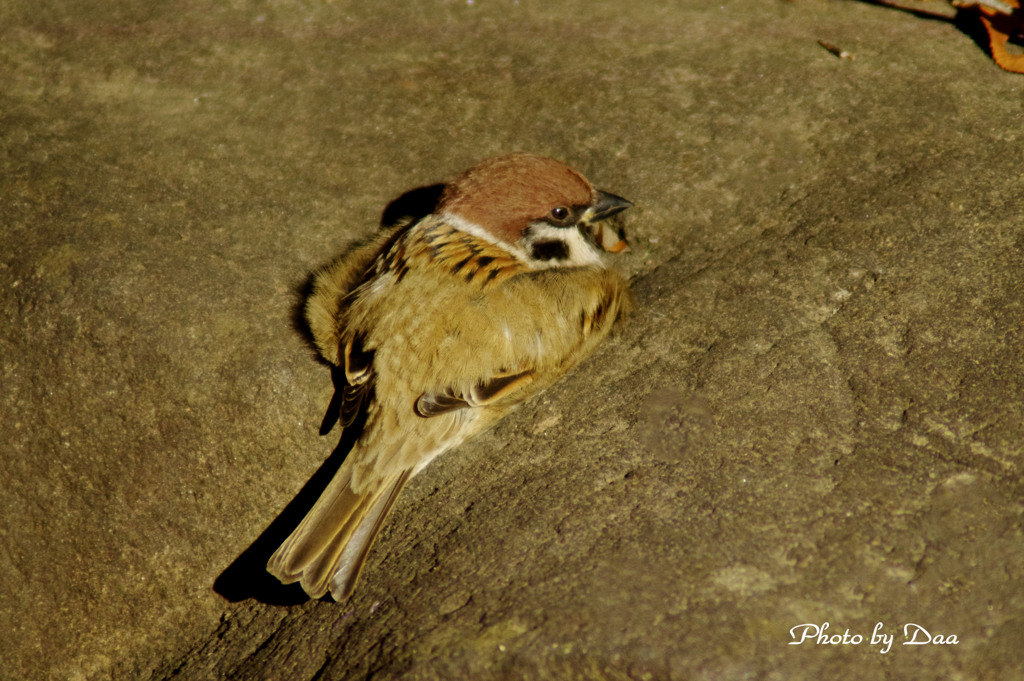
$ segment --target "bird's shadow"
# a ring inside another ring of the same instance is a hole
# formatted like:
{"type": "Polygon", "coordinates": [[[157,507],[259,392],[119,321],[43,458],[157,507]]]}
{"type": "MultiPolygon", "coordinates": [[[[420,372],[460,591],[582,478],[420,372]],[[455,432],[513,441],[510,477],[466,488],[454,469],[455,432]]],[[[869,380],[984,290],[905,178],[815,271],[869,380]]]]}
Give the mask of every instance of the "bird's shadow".
{"type": "MultiPolygon", "coordinates": [[[[270,557],[306,515],[326,488],[358,438],[365,420],[365,414],[360,414],[354,423],[344,429],[339,442],[331,454],[292,500],[253,543],[240,554],[216,579],[213,586],[215,592],[231,602],[237,602],[250,598],[272,605],[294,605],[310,600],[298,584],[283,585],[265,569],[270,557]]],[[[434,212],[445,186],[437,184],[413,189],[390,202],[382,214],[380,223],[381,229],[393,229],[409,225],[434,212]]],[[[295,304],[292,310],[292,324],[295,331],[304,337],[311,347],[315,347],[313,335],[304,315],[306,301],[312,293],[317,272],[313,272],[297,287],[295,304]]],[[[321,359],[322,363],[330,366],[335,391],[319,428],[320,435],[328,434],[339,420],[342,390],[347,383],[343,369],[334,366],[321,359]]]]}
{"type": "MultiPolygon", "coordinates": [[[[264,603],[276,605],[295,605],[310,599],[298,584],[283,585],[267,571],[266,566],[271,556],[307,514],[328,485],[357,439],[362,428],[364,416],[360,415],[356,422],[342,431],[341,439],[331,454],[292,500],[253,543],[238,556],[216,579],[213,586],[215,592],[231,602],[236,602],[251,598],[264,603]]],[[[331,367],[335,392],[320,428],[322,434],[329,432],[338,419],[339,396],[346,382],[343,369],[331,367]]]]}

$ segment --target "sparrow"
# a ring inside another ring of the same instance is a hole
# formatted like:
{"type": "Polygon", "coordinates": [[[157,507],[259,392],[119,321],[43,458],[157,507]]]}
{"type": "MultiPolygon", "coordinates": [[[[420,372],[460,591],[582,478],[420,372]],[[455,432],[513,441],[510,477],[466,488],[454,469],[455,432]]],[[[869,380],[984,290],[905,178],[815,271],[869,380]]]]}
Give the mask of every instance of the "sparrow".
{"type": "Polygon", "coordinates": [[[375,537],[404,485],[438,456],[493,425],[515,407],[547,387],[591,354],[633,304],[626,279],[606,265],[603,254],[625,252],[628,244],[606,220],[633,205],[627,199],[594,188],[581,173],[556,160],[525,152],[483,160],[445,185],[433,213],[379,236],[315,274],[304,312],[318,352],[344,376],[338,421],[344,428],[363,423],[357,440],[317,503],[269,560],[267,570],[285,584],[298,581],[309,596],[319,599],[329,591],[339,603],[349,598],[375,537]]]}

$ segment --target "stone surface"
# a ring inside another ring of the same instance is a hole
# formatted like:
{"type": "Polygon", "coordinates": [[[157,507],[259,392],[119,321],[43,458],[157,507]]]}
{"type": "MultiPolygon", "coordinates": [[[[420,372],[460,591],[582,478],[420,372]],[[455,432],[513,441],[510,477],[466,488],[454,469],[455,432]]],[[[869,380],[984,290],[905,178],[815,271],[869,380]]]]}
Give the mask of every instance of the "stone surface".
{"type": "Polygon", "coordinates": [[[1021,77],[1001,72],[970,38],[970,27],[853,2],[564,2],[349,3],[345,2],[13,2],[0,9],[0,465],[3,477],[0,567],[0,679],[227,678],[1013,679],[1024,676],[1024,533],[1022,529],[1024,154],[1021,77]],[[481,157],[521,148],[562,158],[638,205],[627,220],[634,252],[617,260],[633,278],[639,307],[630,324],[591,361],[508,420],[419,475],[399,501],[350,603],[307,602],[261,575],[259,567],[337,457],[293,500],[338,442],[316,434],[332,385],[292,319],[307,274],[373,229],[385,204],[411,188],[441,181],[481,157]],[[793,626],[828,622],[828,634],[864,635],[860,645],[790,645],[793,626]],[[958,640],[955,645],[902,646],[907,622],[958,640]],[[896,640],[885,654],[870,639],[878,622],[896,640]],[[816,41],[837,44],[855,59],[837,59],[816,41]]]}

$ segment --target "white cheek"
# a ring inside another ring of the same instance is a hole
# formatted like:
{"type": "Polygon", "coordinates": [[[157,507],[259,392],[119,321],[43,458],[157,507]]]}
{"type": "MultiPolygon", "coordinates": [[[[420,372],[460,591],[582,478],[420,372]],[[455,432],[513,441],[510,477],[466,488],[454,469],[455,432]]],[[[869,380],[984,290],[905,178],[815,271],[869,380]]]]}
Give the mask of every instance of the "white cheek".
{"type": "Polygon", "coordinates": [[[569,264],[580,266],[587,265],[599,265],[604,263],[600,255],[583,235],[577,227],[570,230],[568,237],[565,241],[569,244],[570,251],[569,264]]]}
{"type": "Polygon", "coordinates": [[[538,222],[530,225],[527,234],[528,241],[525,250],[529,252],[531,244],[536,244],[548,241],[558,241],[565,245],[568,252],[567,258],[553,258],[548,260],[538,259],[531,259],[531,266],[535,269],[547,269],[561,267],[572,267],[596,265],[605,266],[600,254],[576,227],[566,228],[555,227],[545,222],[538,222]]]}

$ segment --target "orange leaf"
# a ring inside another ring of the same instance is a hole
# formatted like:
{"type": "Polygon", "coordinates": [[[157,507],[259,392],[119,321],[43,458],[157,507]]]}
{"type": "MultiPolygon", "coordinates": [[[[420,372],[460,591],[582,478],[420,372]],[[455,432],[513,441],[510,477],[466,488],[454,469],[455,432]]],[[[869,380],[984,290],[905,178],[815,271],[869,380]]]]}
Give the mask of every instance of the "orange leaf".
{"type": "Polygon", "coordinates": [[[1014,11],[1010,14],[1005,14],[986,6],[978,6],[980,18],[988,33],[990,41],[990,47],[993,58],[999,66],[1008,71],[1019,73],[1024,73],[1024,54],[1007,52],[1006,46],[1011,37],[1016,37],[1024,34],[1024,17],[1020,12],[1021,8],[1019,0],[1001,0],[1007,4],[1013,5],[1014,11]]]}

